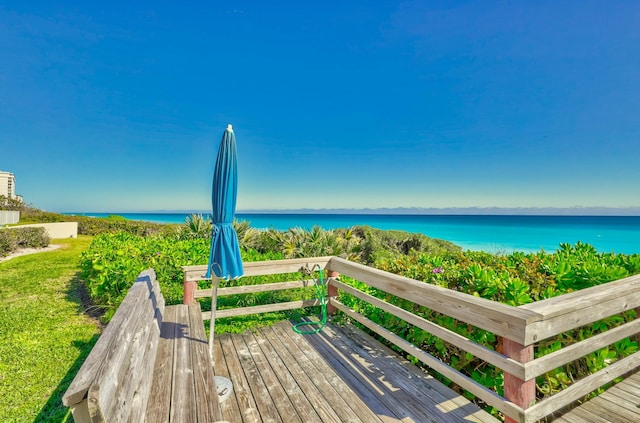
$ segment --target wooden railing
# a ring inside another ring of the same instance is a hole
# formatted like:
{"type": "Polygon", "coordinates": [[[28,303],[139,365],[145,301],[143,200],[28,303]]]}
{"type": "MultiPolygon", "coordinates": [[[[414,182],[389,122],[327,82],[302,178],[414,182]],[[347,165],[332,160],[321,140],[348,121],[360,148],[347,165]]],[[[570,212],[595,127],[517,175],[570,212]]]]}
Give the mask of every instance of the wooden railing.
{"type": "MultiPolygon", "coordinates": [[[[605,384],[640,366],[640,351],[628,356],[595,373],[577,381],[565,390],[535,403],[535,378],[622,339],[640,333],[640,319],[632,321],[534,360],[534,350],[536,343],[565,332],[625,311],[640,307],[640,275],[631,277],[518,307],[514,307],[411,279],[335,257],[322,257],[264,262],[244,263],[245,276],[267,275],[300,272],[304,268],[311,269],[319,265],[328,276],[329,309],[341,311],[490,405],[504,413],[508,422],[531,423],[571,404],[605,384]],[[339,292],[347,293],[381,309],[504,371],[504,397],[487,388],[440,360],[348,307],[339,300],[339,292]],[[359,290],[340,281],[338,274],[342,274],[367,285],[466,323],[491,332],[503,339],[504,350],[502,354],[437,324],[359,290]]],[[[303,279],[294,281],[254,285],[237,286],[217,289],[217,296],[252,293],[313,286],[314,280],[303,279]]],[[[215,311],[215,318],[236,316],[318,305],[317,300],[307,300],[215,311]]],[[[196,289],[198,282],[204,280],[205,266],[184,266],[185,303],[213,295],[212,289],[196,289]]],[[[211,313],[202,313],[205,319],[211,319],[211,313]]]]}

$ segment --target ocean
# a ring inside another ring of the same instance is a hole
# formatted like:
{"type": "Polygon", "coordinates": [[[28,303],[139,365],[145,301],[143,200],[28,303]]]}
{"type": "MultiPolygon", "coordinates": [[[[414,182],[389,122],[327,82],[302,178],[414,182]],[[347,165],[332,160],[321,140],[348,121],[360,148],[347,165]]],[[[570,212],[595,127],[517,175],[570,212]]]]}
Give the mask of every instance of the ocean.
{"type": "MultiPolygon", "coordinates": [[[[485,251],[493,253],[510,253],[515,251],[530,252],[544,251],[553,252],[563,243],[573,244],[579,241],[590,244],[601,252],[612,252],[628,254],[640,254],[640,216],[539,216],[517,215],[384,215],[364,214],[258,214],[238,213],[236,218],[249,221],[252,227],[260,229],[267,228],[282,230],[298,227],[308,230],[317,225],[325,229],[343,228],[358,225],[365,225],[386,230],[399,230],[424,234],[430,237],[451,241],[466,250],[485,251]]],[[[131,220],[140,220],[161,223],[183,223],[190,213],[73,213],[75,214],[99,217],[105,217],[111,214],[117,214],[131,220]]]]}

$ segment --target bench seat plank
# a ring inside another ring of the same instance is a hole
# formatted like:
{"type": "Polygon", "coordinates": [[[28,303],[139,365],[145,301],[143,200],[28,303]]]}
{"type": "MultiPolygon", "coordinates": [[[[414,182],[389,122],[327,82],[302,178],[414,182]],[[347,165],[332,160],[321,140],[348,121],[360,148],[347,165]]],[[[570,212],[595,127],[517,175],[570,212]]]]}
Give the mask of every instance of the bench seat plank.
{"type": "Polygon", "coordinates": [[[157,361],[157,352],[159,344],[162,321],[162,316],[165,306],[164,299],[161,295],[155,308],[155,319],[149,322],[149,337],[144,354],[145,360],[140,365],[142,368],[139,379],[136,384],[131,407],[131,412],[128,419],[131,422],[139,422],[144,421],[146,413],[146,409],[150,399],[155,397],[150,396],[152,384],[152,378],[148,376],[153,374],[155,363],[157,361]],[[150,360],[151,357],[156,357],[156,360],[150,360]]]}
{"type": "Polygon", "coordinates": [[[174,347],[173,342],[176,337],[175,333],[176,329],[175,319],[176,311],[176,307],[172,306],[166,306],[163,317],[163,324],[161,329],[156,358],[154,366],[150,396],[153,400],[148,402],[146,414],[149,422],[168,423],[169,419],[173,370],[173,361],[174,347]]]}
{"type": "Polygon", "coordinates": [[[188,423],[197,421],[194,407],[189,406],[191,401],[195,398],[194,375],[189,348],[189,343],[191,335],[191,328],[188,327],[188,313],[187,306],[178,306],[176,312],[176,328],[174,344],[173,383],[171,395],[171,404],[170,421],[188,423]]]}
{"type": "Polygon", "coordinates": [[[208,347],[200,306],[196,304],[191,306],[183,305],[174,305],[165,307],[164,320],[160,335],[158,351],[153,372],[153,384],[147,409],[147,421],[157,423],[184,422],[214,422],[222,419],[208,347]]]}

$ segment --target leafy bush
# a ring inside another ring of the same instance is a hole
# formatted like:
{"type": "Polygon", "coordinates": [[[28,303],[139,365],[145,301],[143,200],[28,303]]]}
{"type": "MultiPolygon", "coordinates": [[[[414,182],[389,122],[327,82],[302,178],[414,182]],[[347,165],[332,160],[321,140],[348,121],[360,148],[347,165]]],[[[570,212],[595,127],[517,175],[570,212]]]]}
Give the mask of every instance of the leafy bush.
{"type": "Polygon", "coordinates": [[[0,256],[6,256],[16,250],[22,248],[42,248],[48,246],[50,239],[45,229],[40,227],[29,227],[23,228],[0,229],[0,256]]]}
{"type": "Polygon", "coordinates": [[[131,221],[119,216],[111,216],[108,218],[96,218],[84,216],[65,216],[65,221],[74,221],[78,222],[78,233],[80,234],[93,236],[104,233],[113,233],[124,232],[136,235],[144,236],[165,235],[175,234],[178,229],[178,225],[163,224],[141,221],[131,221]]]}
{"type": "Polygon", "coordinates": [[[106,218],[102,218],[74,215],[66,215],[58,213],[48,212],[24,205],[21,211],[21,223],[43,223],[66,222],[78,222],[78,234],[94,236],[101,233],[108,233],[125,232],[137,235],[145,236],[158,235],[162,234],[169,235],[177,233],[179,225],[163,224],[141,221],[132,221],[118,215],[110,215],[106,218]]]}
{"type": "Polygon", "coordinates": [[[168,305],[182,302],[182,273],[181,266],[205,263],[208,258],[209,248],[208,241],[199,239],[191,240],[178,240],[174,238],[157,236],[145,237],[125,232],[113,233],[104,233],[96,235],[89,249],[82,254],[80,263],[89,293],[95,303],[107,309],[107,319],[109,319],[141,271],[148,268],[154,268],[168,305]]]}
{"type": "MultiPolygon", "coordinates": [[[[144,237],[124,232],[114,234],[104,233],[96,236],[88,249],[82,254],[80,264],[87,288],[95,304],[106,309],[105,319],[109,320],[119,305],[140,272],[149,268],[154,268],[167,304],[177,304],[183,301],[183,275],[182,266],[204,264],[208,261],[210,244],[208,239],[179,239],[174,236],[162,236],[144,237]]],[[[281,259],[283,255],[276,253],[259,253],[254,250],[242,251],[243,262],[281,259]]],[[[225,299],[219,305],[220,307],[246,305],[250,303],[259,303],[261,296],[252,296],[243,295],[225,299]]],[[[275,281],[272,275],[263,277],[243,278],[241,284],[265,283],[275,281]]],[[[233,286],[237,281],[221,282],[221,286],[233,286]]],[[[211,302],[203,301],[203,309],[208,310],[211,302]]],[[[265,298],[270,301],[277,298],[279,294],[265,298]]]]}
{"type": "Polygon", "coordinates": [[[379,260],[388,259],[392,259],[395,257],[409,254],[412,252],[419,252],[434,255],[439,255],[457,252],[461,252],[462,248],[448,241],[444,240],[431,238],[423,234],[394,230],[382,230],[366,226],[358,226],[354,227],[354,235],[361,240],[362,248],[361,261],[365,263],[372,264],[379,260]]]}

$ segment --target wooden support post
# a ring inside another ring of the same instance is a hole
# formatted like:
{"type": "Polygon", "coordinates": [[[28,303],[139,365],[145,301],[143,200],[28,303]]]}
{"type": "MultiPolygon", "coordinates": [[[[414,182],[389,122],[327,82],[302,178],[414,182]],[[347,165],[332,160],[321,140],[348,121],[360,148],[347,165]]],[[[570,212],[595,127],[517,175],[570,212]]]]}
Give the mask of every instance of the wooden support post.
{"type": "MultiPolygon", "coordinates": [[[[536,390],[535,379],[532,379],[526,382],[510,374],[505,371],[504,376],[504,397],[508,400],[521,407],[525,410],[533,405],[535,401],[536,390]]],[[[514,341],[503,338],[503,343],[504,355],[521,363],[525,363],[534,359],[534,349],[533,345],[528,346],[524,346],[514,341]]],[[[504,423],[519,423],[519,422],[507,416],[504,423]]]]}
{"type": "MultiPolygon", "coordinates": [[[[327,287],[327,294],[329,298],[336,298],[338,295],[338,291],[337,287],[330,283],[330,280],[327,287]]],[[[327,315],[333,315],[337,311],[336,307],[329,303],[327,306],[327,315]]],[[[338,278],[340,273],[328,270],[328,278],[338,278]]]]}
{"type": "Polygon", "coordinates": [[[195,292],[198,287],[197,281],[187,281],[187,276],[185,272],[183,283],[183,304],[192,305],[196,303],[195,296],[195,292]]]}

